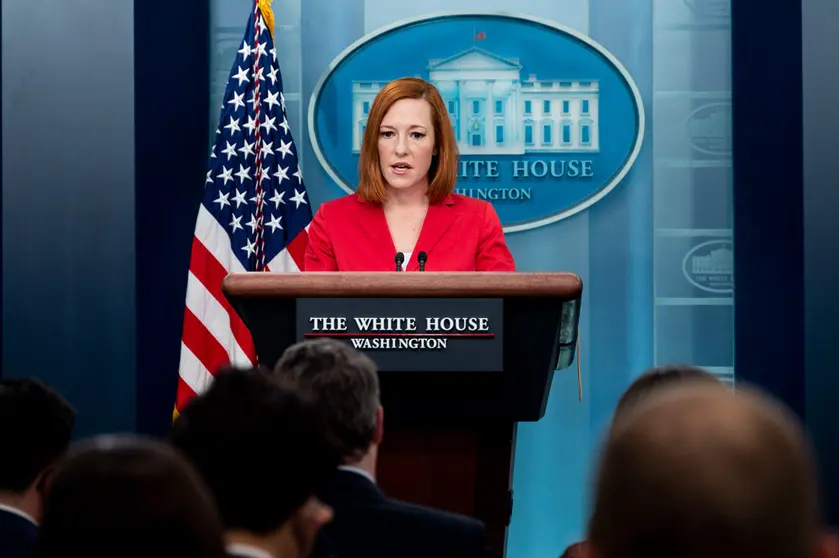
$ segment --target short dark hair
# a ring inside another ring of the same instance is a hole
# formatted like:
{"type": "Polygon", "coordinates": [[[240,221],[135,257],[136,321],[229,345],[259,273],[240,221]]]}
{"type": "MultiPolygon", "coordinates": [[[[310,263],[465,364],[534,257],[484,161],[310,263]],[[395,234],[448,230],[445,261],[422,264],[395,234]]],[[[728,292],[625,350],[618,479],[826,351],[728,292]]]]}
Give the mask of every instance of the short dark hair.
{"type": "Polygon", "coordinates": [[[61,462],[49,484],[35,555],[41,558],[50,558],[76,554],[102,558],[115,554],[114,541],[119,541],[128,546],[115,552],[121,556],[152,556],[164,549],[168,555],[204,558],[223,558],[225,551],[222,525],[212,497],[203,482],[181,454],[164,442],[131,436],[100,436],[83,442],[71,449],[66,459],[61,462]]]}
{"type": "Polygon", "coordinates": [[[75,425],[75,411],[66,400],[45,383],[36,379],[0,379],[0,446],[3,450],[3,456],[0,460],[0,490],[21,493],[29,489],[38,477],[52,466],[66,451],[70,443],[75,425]]]}
{"type": "Polygon", "coordinates": [[[706,370],[696,366],[684,364],[672,364],[653,367],[647,370],[634,380],[619,398],[614,414],[617,419],[635,404],[661,388],[673,386],[688,381],[692,381],[720,383],[716,377],[706,370]]]}
{"type": "Polygon", "coordinates": [[[380,391],[377,367],[369,357],[346,343],[329,339],[319,339],[300,342],[287,348],[275,366],[275,374],[293,382],[299,387],[308,391],[325,410],[327,423],[340,454],[344,460],[361,458],[367,451],[375,433],[378,408],[380,404],[380,391]]]}
{"type": "Polygon", "coordinates": [[[226,367],[219,370],[207,390],[190,401],[173,424],[169,438],[194,464],[215,496],[225,527],[263,534],[279,529],[308,499],[319,491],[340,461],[329,438],[320,409],[311,401],[296,391],[280,385],[263,368],[243,369],[226,367]]]}

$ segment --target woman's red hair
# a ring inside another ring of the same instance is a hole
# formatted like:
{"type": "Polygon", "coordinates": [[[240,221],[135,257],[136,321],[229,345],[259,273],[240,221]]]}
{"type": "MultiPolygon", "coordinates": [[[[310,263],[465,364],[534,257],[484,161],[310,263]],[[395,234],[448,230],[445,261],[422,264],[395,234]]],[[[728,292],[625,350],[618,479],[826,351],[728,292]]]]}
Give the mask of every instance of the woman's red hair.
{"type": "Polygon", "coordinates": [[[453,192],[457,176],[458,158],[458,149],[451,121],[441,96],[436,87],[424,80],[417,78],[400,78],[389,83],[378,93],[370,109],[360,151],[359,170],[359,183],[356,193],[367,201],[380,203],[386,200],[386,183],[381,171],[378,150],[378,138],[382,121],[389,110],[398,101],[404,99],[423,99],[430,103],[435,140],[436,155],[434,155],[428,172],[429,184],[427,194],[431,203],[440,201],[453,192]]]}

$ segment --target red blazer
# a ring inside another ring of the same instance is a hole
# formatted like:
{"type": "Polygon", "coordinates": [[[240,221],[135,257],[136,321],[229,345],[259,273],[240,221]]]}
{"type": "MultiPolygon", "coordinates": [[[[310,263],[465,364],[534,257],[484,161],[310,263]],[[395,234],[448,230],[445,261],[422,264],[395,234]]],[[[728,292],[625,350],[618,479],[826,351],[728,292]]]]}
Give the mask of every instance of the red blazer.
{"type": "MultiPolygon", "coordinates": [[[[452,193],[441,201],[430,205],[416,245],[409,260],[406,271],[418,271],[417,255],[421,250],[427,253],[426,271],[515,271],[514,260],[505,242],[501,223],[493,206],[488,202],[452,193]]],[[[395,271],[395,249],[382,207],[378,204],[367,202],[355,193],[322,204],[309,227],[304,271],[395,271]]]]}

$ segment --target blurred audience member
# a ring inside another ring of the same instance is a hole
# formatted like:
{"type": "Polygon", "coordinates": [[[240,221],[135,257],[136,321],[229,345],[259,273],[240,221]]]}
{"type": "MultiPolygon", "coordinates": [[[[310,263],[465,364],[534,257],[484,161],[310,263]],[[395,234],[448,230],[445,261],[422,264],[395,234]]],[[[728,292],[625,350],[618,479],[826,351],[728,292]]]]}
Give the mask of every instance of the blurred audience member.
{"type": "Polygon", "coordinates": [[[651,394],[656,392],[662,388],[670,387],[688,382],[698,382],[717,386],[721,388],[725,386],[713,374],[701,368],[690,365],[678,364],[676,365],[664,365],[651,368],[645,371],[630,384],[618,400],[613,416],[613,422],[618,419],[635,404],[646,399],[651,394]]]}
{"type": "Polygon", "coordinates": [[[222,527],[212,497],[195,472],[181,455],[165,443],[137,438],[104,436],[89,440],[73,448],[56,472],[47,493],[43,521],[36,552],[37,558],[62,558],[81,555],[87,558],[148,558],[156,556],[186,556],[197,558],[224,558],[225,552],[222,527]]]}
{"type": "Polygon", "coordinates": [[[613,427],[600,464],[588,539],[592,555],[601,558],[709,558],[764,558],[817,557],[823,550],[812,454],[803,430],[796,418],[778,403],[754,391],[739,386],[736,393],[713,386],[686,383],[661,390],[630,408],[613,427]]]}
{"type": "MultiPolygon", "coordinates": [[[[697,382],[710,385],[716,385],[720,388],[724,387],[713,374],[701,368],[689,365],[663,365],[646,370],[631,383],[618,400],[612,419],[612,424],[619,420],[629,409],[639,402],[643,401],[650,395],[666,387],[670,387],[688,382],[697,382]]],[[[584,540],[571,545],[562,553],[561,558],[592,558],[589,553],[589,546],[584,540]]]]}
{"type": "Polygon", "coordinates": [[[257,558],[301,558],[308,557],[318,530],[333,517],[331,509],[319,501],[315,494],[339,462],[333,444],[329,441],[319,408],[291,389],[283,387],[261,369],[242,370],[229,368],[219,371],[210,387],[188,404],[173,425],[170,439],[195,465],[215,496],[223,520],[229,555],[257,558]]]}
{"type": "Polygon", "coordinates": [[[0,381],[0,446],[2,453],[0,460],[0,554],[5,558],[28,557],[32,554],[42,513],[44,491],[56,462],[65,452],[71,440],[75,423],[75,411],[62,397],[42,382],[31,379],[10,379],[0,381]]]}

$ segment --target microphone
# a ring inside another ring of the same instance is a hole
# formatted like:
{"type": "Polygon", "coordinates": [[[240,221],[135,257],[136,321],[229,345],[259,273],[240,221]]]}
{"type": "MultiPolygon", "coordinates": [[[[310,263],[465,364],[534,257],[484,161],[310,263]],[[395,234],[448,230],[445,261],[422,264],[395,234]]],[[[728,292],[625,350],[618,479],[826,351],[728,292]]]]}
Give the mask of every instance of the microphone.
{"type": "Polygon", "coordinates": [[[398,252],[395,256],[396,269],[397,273],[402,271],[402,265],[404,261],[404,255],[402,252],[398,252]]]}
{"type": "Polygon", "coordinates": [[[419,271],[425,271],[425,266],[427,259],[427,253],[424,251],[420,251],[417,256],[418,261],[419,265],[419,271]]]}

